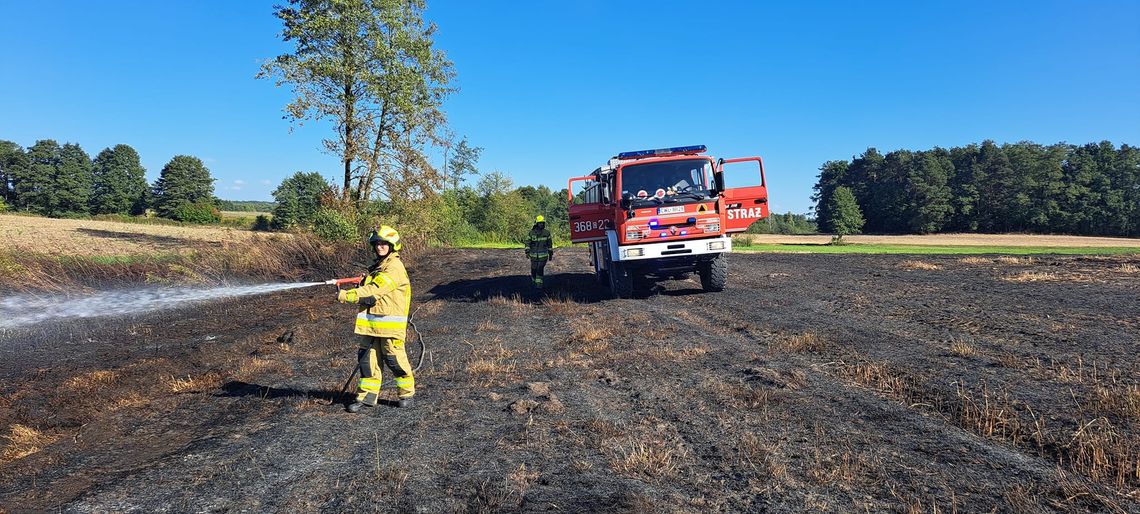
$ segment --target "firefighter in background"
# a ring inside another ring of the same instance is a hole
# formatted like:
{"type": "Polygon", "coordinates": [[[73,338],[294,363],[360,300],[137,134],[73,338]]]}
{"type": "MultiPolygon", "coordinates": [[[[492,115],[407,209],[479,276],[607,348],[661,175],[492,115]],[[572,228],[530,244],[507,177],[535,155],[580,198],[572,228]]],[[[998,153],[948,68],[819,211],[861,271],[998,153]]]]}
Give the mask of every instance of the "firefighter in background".
{"type": "Polygon", "coordinates": [[[402,247],[398,232],[390,226],[383,226],[370,234],[368,243],[375,253],[376,259],[359,287],[338,292],[338,302],[358,304],[360,310],[355,319],[355,332],[358,344],[359,390],[354,403],[348,406],[348,412],[357,413],[364,407],[374,407],[378,404],[382,381],[380,357],[393,372],[398,392],[398,407],[411,407],[415,389],[413,371],[404,348],[411,296],[410,281],[398,253],[402,247]]]}
{"type": "Polygon", "coordinates": [[[538,215],[532,228],[525,238],[526,249],[525,253],[531,261],[531,277],[535,287],[539,289],[543,288],[544,269],[548,261],[553,259],[552,237],[550,233],[545,227],[545,221],[543,215],[538,215]]]}

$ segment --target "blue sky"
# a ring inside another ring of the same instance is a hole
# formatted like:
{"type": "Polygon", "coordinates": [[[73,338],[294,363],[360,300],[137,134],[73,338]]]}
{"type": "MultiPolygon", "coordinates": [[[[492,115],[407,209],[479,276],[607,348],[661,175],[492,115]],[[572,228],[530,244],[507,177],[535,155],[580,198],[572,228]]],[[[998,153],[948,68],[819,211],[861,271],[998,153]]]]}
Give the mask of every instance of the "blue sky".
{"type": "MultiPolygon", "coordinates": [[[[479,168],[507,172],[517,183],[563,188],[567,177],[585,173],[620,151],[703,143],[717,157],[764,156],[774,211],[806,212],[820,163],[850,157],[873,145],[883,151],[961,145],[982,140],[1086,143],[1103,140],[1140,145],[1140,2],[948,2],[635,2],[613,1],[529,2],[430,0],[426,16],[440,27],[436,42],[455,64],[459,91],[445,103],[452,130],[485,149],[479,168]]],[[[320,140],[330,134],[326,124],[291,127],[281,116],[290,93],[255,77],[260,62],[286,51],[270,1],[132,2],[27,2],[0,0],[0,137],[27,146],[46,138],[79,143],[93,156],[107,146],[125,142],[139,150],[151,181],[174,154],[202,157],[217,179],[216,192],[220,198],[270,200],[273,187],[294,171],[319,171],[335,181],[339,162],[321,151],[320,140]]]]}

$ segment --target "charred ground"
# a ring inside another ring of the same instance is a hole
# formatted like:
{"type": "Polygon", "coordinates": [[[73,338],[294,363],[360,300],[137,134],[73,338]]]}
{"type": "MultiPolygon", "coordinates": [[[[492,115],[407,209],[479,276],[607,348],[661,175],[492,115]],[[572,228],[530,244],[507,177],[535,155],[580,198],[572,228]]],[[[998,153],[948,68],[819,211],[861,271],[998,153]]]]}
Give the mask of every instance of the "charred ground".
{"type": "Polygon", "coordinates": [[[410,262],[416,324],[430,349],[418,377],[415,409],[380,408],[362,417],[329,405],[352,369],[351,308],[333,303],[331,291],[317,288],[224,302],[130,319],[84,321],[6,335],[0,347],[0,510],[89,512],[280,511],[767,511],[1134,511],[1140,508],[1140,301],[1139,257],[971,257],[732,254],[728,291],[704,295],[694,281],[669,283],[640,299],[614,300],[592,282],[584,252],[562,251],[548,269],[554,282],[547,295],[532,295],[520,251],[448,250],[420,256],[410,262]]]}

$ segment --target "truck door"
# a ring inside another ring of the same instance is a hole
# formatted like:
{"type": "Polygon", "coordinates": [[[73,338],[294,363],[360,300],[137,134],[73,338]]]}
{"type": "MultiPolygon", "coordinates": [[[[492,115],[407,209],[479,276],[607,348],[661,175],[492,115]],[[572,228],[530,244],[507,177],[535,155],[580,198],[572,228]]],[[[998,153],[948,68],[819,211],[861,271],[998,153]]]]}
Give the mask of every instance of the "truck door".
{"type": "Polygon", "coordinates": [[[571,240],[574,243],[602,240],[606,239],[605,231],[613,228],[614,207],[605,203],[605,193],[602,189],[603,184],[596,181],[594,176],[584,176],[570,179],[568,183],[568,217],[571,240]],[[585,181],[585,187],[576,195],[574,191],[574,182],[585,181]]]}
{"type": "Polygon", "coordinates": [[[762,159],[758,157],[746,157],[718,161],[716,173],[716,182],[722,196],[726,213],[726,222],[725,231],[729,233],[743,232],[754,222],[767,217],[769,213],[768,198],[762,159]]]}

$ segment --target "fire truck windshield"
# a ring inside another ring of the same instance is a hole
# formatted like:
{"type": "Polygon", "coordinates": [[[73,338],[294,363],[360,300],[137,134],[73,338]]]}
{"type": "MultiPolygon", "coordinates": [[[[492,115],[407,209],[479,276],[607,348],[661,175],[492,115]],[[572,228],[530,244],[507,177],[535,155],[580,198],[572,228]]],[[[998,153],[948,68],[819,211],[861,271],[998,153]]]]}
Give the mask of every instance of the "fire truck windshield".
{"type": "Polygon", "coordinates": [[[637,207],[667,203],[684,203],[709,199],[711,195],[712,166],[710,161],[703,159],[688,159],[682,160],[640,164],[633,164],[622,167],[621,176],[621,198],[627,200],[632,207],[637,207]]]}

